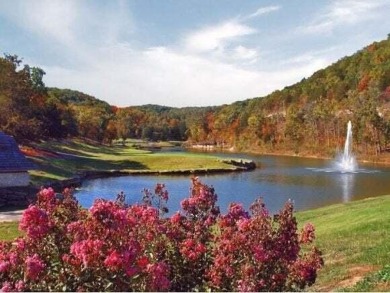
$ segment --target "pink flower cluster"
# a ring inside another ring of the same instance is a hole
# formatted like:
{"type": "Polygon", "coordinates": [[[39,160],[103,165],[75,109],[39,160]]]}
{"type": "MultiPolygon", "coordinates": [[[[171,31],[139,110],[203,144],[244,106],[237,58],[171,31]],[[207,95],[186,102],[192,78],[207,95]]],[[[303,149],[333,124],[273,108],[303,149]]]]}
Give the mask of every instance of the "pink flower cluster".
{"type": "Polygon", "coordinates": [[[147,265],[146,271],[148,274],[148,281],[150,285],[150,289],[153,291],[165,291],[169,290],[170,286],[170,281],[168,277],[169,275],[169,267],[166,263],[162,262],[147,265]]]}
{"type": "Polygon", "coordinates": [[[52,226],[50,220],[46,211],[34,205],[30,205],[24,212],[22,218],[20,222],[19,227],[22,231],[25,231],[30,238],[37,239],[42,237],[46,235],[49,231],[52,226]]]}
{"type": "Polygon", "coordinates": [[[87,239],[89,240],[84,240],[77,242],[75,242],[71,245],[70,250],[71,254],[81,261],[85,267],[92,266],[99,262],[99,259],[103,257],[102,252],[102,247],[103,249],[104,242],[100,240],[93,240],[87,239]]]}
{"type": "Polygon", "coordinates": [[[0,242],[0,287],[2,291],[193,291],[285,291],[300,290],[314,283],[318,271],[323,264],[320,252],[313,246],[302,254],[301,245],[311,245],[314,238],[314,226],[307,224],[299,235],[291,203],[287,203],[278,215],[271,216],[260,199],[255,202],[249,214],[240,204],[232,203],[226,215],[221,215],[216,203],[217,199],[214,189],[201,183],[197,178],[193,178],[190,197],[182,201],[182,210],[169,217],[162,217],[163,212],[161,208],[169,197],[164,184],[157,184],[153,194],[148,190],[144,195],[144,204],[126,206],[123,192],[118,201],[96,200],[89,210],[82,209],[68,189],[57,197],[52,189],[41,189],[37,203],[26,210],[20,223],[20,229],[27,233],[13,242],[0,242]]]}
{"type": "Polygon", "coordinates": [[[315,230],[314,226],[310,223],[306,223],[301,232],[300,242],[303,243],[310,243],[314,241],[315,237],[315,230]]]}
{"type": "Polygon", "coordinates": [[[44,263],[41,259],[38,254],[34,254],[33,256],[27,256],[26,261],[25,259],[26,271],[26,278],[32,280],[36,281],[42,271],[45,269],[45,265],[44,263]]]}
{"type": "Polygon", "coordinates": [[[157,183],[153,193],[148,189],[144,189],[143,192],[143,202],[146,206],[155,207],[157,208],[157,211],[163,215],[167,213],[168,211],[166,204],[169,198],[169,194],[165,187],[165,184],[157,183]]]}
{"type": "Polygon", "coordinates": [[[208,186],[201,183],[198,179],[198,177],[194,177],[192,180],[192,186],[191,193],[189,198],[185,199],[181,202],[181,206],[187,217],[192,218],[196,220],[204,220],[209,217],[216,218],[220,213],[219,207],[215,205],[217,201],[217,196],[214,191],[214,188],[208,186]]]}
{"type": "Polygon", "coordinates": [[[135,275],[139,271],[138,266],[144,268],[148,262],[148,258],[144,258],[137,263],[134,262],[138,252],[134,248],[121,252],[115,250],[111,251],[105,259],[103,264],[108,268],[113,271],[117,271],[124,270],[127,276],[131,277],[135,275]]]}
{"type": "Polygon", "coordinates": [[[201,243],[197,242],[193,239],[187,239],[182,242],[182,245],[180,251],[184,257],[188,259],[190,261],[194,261],[203,256],[207,250],[205,245],[201,243]]]}
{"type": "Polygon", "coordinates": [[[45,189],[46,188],[41,189],[41,190],[38,194],[38,200],[47,203],[51,203],[56,200],[55,195],[55,194],[54,190],[50,187],[45,189]]]}
{"type": "Polygon", "coordinates": [[[126,211],[119,205],[115,202],[102,199],[98,199],[90,209],[90,213],[92,217],[104,224],[108,229],[122,229],[125,224],[126,220],[126,211]]]}
{"type": "Polygon", "coordinates": [[[3,282],[2,286],[0,289],[1,292],[20,292],[25,291],[25,285],[24,281],[20,280],[13,285],[11,282],[7,281],[3,282]]]}
{"type": "Polygon", "coordinates": [[[9,261],[3,261],[5,260],[1,261],[0,262],[0,273],[4,273],[5,272],[9,269],[11,265],[9,261]]]}
{"type": "Polygon", "coordinates": [[[161,199],[162,200],[166,202],[169,198],[168,192],[165,188],[165,184],[157,183],[157,184],[154,191],[155,195],[159,196],[161,199]]]}

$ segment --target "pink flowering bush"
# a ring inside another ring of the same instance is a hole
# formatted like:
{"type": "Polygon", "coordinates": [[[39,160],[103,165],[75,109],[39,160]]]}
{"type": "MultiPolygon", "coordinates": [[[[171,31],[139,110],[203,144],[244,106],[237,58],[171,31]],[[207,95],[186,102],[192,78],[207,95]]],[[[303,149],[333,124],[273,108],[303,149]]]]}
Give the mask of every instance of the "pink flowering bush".
{"type": "Polygon", "coordinates": [[[42,189],[38,195],[38,200],[25,211],[19,227],[25,234],[11,242],[0,242],[0,290],[5,291],[206,291],[290,291],[301,290],[315,282],[318,270],[323,264],[321,254],[312,244],[315,238],[313,225],[307,224],[299,234],[291,203],[287,203],[279,214],[272,216],[260,200],[256,201],[248,213],[240,204],[232,203],[226,216],[220,214],[214,189],[193,178],[190,196],[181,202],[182,211],[165,218],[168,193],[163,184],[158,184],[154,190],[144,190],[143,203],[129,206],[124,203],[124,193],[119,194],[116,201],[97,199],[89,210],[81,208],[73,196],[71,190],[67,189],[59,196],[51,189],[42,189]]]}

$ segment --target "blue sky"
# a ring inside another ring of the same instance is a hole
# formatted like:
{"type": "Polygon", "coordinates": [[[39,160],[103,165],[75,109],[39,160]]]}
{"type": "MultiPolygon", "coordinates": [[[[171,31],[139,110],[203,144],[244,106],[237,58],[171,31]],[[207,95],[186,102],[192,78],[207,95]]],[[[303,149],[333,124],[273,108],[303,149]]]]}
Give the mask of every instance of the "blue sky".
{"type": "Polygon", "coordinates": [[[128,0],[0,0],[0,52],[16,54],[31,66],[39,66],[47,72],[44,82],[49,86],[79,90],[118,106],[156,104],[179,107],[229,104],[235,101],[265,95],[298,81],[375,41],[385,39],[390,31],[390,0],[328,0],[288,0],[284,1],[252,0],[239,1],[223,0],[128,0]]]}

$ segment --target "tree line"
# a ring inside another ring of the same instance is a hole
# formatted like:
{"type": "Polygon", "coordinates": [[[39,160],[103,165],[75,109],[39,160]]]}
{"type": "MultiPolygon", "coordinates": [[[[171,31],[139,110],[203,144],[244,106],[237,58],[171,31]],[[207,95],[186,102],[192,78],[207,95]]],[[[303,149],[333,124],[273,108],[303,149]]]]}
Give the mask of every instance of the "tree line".
{"type": "Polygon", "coordinates": [[[385,40],[375,42],[352,55],[341,59],[333,64],[316,72],[312,76],[284,89],[275,91],[269,95],[236,102],[232,104],[212,107],[195,107],[177,108],[155,105],[134,106],[119,108],[84,93],[68,89],[49,88],[45,86],[43,79],[45,72],[40,68],[23,65],[21,59],[14,55],[6,55],[0,59],[0,107],[7,110],[0,113],[0,130],[12,135],[19,141],[58,139],[70,137],[83,137],[103,143],[109,143],[115,139],[139,138],[149,140],[178,140],[233,148],[239,151],[280,152],[305,152],[330,155],[343,145],[347,121],[352,120],[356,152],[368,155],[380,153],[388,149],[390,137],[390,37],[385,40]]]}
{"type": "Polygon", "coordinates": [[[347,121],[351,120],[353,125],[355,151],[365,155],[373,155],[388,150],[390,137],[390,38],[379,42],[375,42],[352,55],[344,58],[322,70],[315,72],[312,76],[284,89],[276,91],[265,97],[260,97],[238,102],[218,108],[206,115],[203,120],[188,126],[190,139],[194,141],[210,143],[217,145],[232,147],[238,150],[246,150],[264,152],[302,152],[326,155],[333,155],[336,150],[342,148],[345,138],[347,121]]]}
{"type": "Polygon", "coordinates": [[[68,89],[50,88],[45,86],[43,79],[45,73],[42,69],[23,64],[21,59],[15,55],[5,55],[0,61],[0,108],[5,110],[0,112],[0,130],[15,137],[17,141],[22,142],[79,137],[90,139],[102,143],[109,143],[116,139],[136,138],[156,141],[161,140],[176,140],[183,141],[188,138],[188,128],[189,120],[210,108],[173,108],[155,105],[135,106],[121,108],[113,106],[94,97],[78,91],[68,89]]]}

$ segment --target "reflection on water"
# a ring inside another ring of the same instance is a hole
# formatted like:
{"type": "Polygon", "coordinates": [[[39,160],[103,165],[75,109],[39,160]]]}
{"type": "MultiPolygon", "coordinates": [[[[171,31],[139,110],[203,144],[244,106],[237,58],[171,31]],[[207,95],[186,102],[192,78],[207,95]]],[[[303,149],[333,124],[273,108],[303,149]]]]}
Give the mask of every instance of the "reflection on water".
{"type": "MultiPolygon", "coordinates": [[[[335,167],[333,162],[331,167],[319,168],[305,168],[308,170],[321,173],[321,172],[334,174],[337,177],[334,177],[335,181],[333,185],[341,188],[342,192],[342,202],[348,202],[352,199],[355,192],[355,188],[357,184],[355,182],[355,177],[363,174],[371,174],[380,173],[381,171],[374,169],[355,168],[354,170],[346,170],[335,167]]],[[[375,182],[377,178],[373,177],[372,178],[375,182]]]]}
{"type": "Polygon", "coordinates": [[[353,192],[354,182],[355,174],[351,173],[344,173],[339,177],[341,182],[343,198],[343,202],[348,202],[351,200],[353,192]]]}
{"type": "MultiPolygon", "coordinates": [[[[214,187],[218,196],[218,203],[224,213],[227,209],[230,202],[241,202],[247,209],[260,195],[272,213],[279,211],[287,200],[292,199],[296,210],[303,210],[360,199],[371,196],[390,194],[390,168],[383,168],[366,165],[352,173],[342,173],[331,168],[330,161],[315,159],[306,159],[294,157],[262,156],[250,156],[246,155],[241,157],[254,160],[259,164],[259,168],[251,172],[220,174],[212,174],[199,176],[203,182],[214,187]]],[[[153,188],[156,183],[166,183],[170,198],[168,204],[171,213],[180,210],[180,202],[189,195],[190,181],[190,176],[128,176],[86,181],[76,195],[83,206],[90,207],[94,199],[102,197],[114,199],[117,193],[124,190],[129,204],[141,201],[143,188],[153,188]]],[[[227,156],[222,153],[218,156],[227,156]]]]}
{"type": "Polygon", "coordinates": [[[353,171],[348,171],[340,170],[337,168],[332,167],[329,167],[325,168],[307,168],[305,169],[311,170],[315,172],[337,173],[346,174],[354,174],[363,173],[368,174],[377,173],[381,172],[379,170],[371,169],[364,169],[362,168],[356,169],[353,171]]]}

